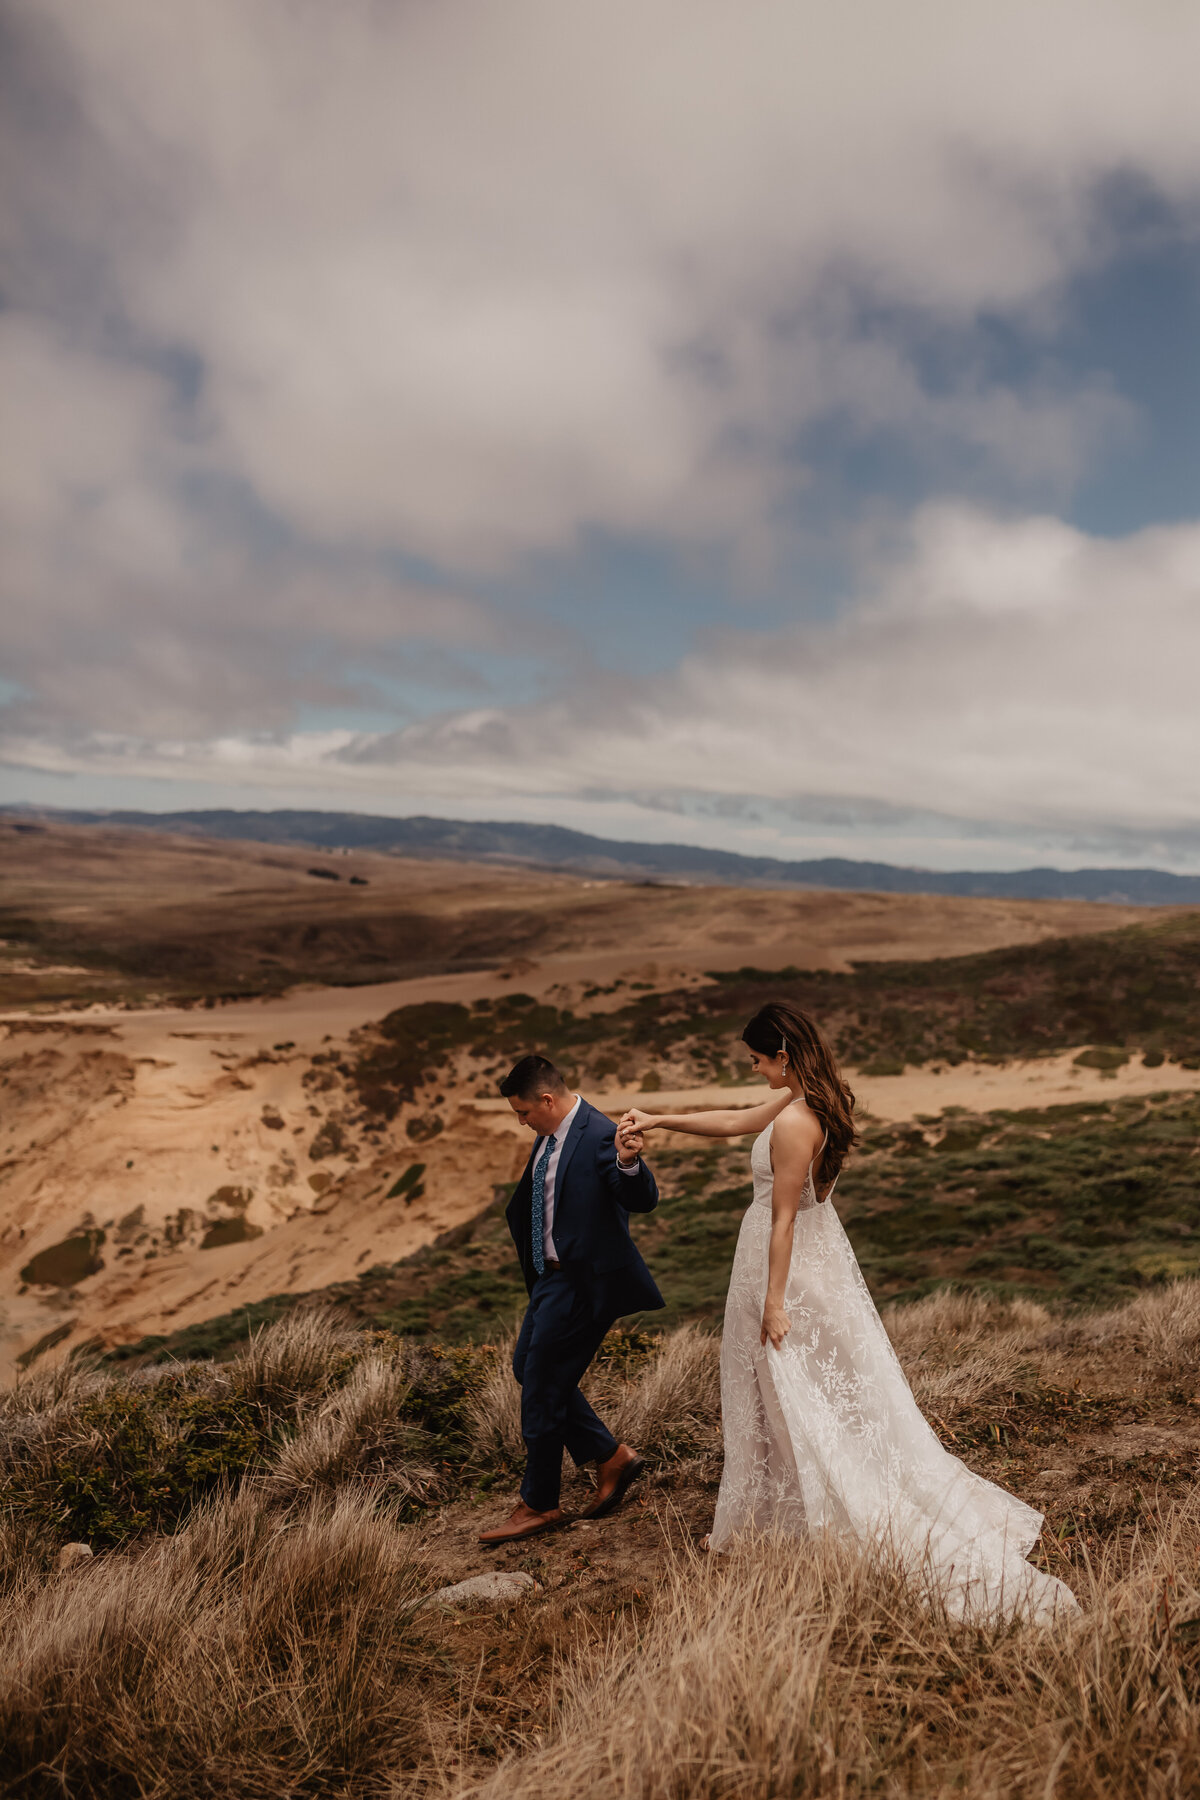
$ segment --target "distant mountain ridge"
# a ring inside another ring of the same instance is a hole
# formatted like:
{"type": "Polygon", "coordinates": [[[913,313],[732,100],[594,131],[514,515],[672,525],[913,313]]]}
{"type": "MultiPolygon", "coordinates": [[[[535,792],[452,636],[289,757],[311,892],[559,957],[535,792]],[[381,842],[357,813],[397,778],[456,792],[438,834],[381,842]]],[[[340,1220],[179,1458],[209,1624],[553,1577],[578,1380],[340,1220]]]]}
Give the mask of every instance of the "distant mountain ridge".
{"type": "Polygon", "coordinates": [[[826,889],[1007,898],[1084,900],[1135,905],[1200,905],[1200,878],[1149,868],[1095,868],[1067,871],[1044,867],[1012,871],[937,871],[837,858],[790,861],[679,844],[649,844],[609,840],[559,826],[518,822],[475,822],[426,817],[395,818],[357,813],[291,810],[251,811],[216,809],[161,813],[57,809],[6,805],[0,814],[14,822],[42,817],[63,823],[131,826],[167,832],[319,848],[375,850],[410,856],[530,864],[611,878],[672,880],[737,885],[818,887],[826,889]]]}

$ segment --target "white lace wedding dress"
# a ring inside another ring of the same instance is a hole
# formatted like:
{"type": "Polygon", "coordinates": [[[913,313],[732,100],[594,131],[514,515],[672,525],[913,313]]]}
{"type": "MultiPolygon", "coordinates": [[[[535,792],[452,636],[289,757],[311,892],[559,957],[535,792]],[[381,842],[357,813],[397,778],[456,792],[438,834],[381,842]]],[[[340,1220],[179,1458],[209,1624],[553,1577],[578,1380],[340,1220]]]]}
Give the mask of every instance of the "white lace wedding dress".
{"type": "Polygon", "coordinates": [[[918,1408],[830,1199],[818,1200],[810,1167],[796,1220],[785,1307],[792,1326],[780,1349],[760,1345],[772,1215],[771,1123],[756,1140],[750,1157],[755,1189],[740,1230],[727,1302],[720,1359],[725,1462],[709,1547],[718,1551],[744,1531],[800,1535],[833,1529],[864,1543],[883,1540],[955,1616],[982,1619],[1022,1612],[1043,1620],[1079,1610],[1069,1588],[1024,1560],[1038,1538],[1043,1516],[971,1470],[945,1450],[918,1408]]]}

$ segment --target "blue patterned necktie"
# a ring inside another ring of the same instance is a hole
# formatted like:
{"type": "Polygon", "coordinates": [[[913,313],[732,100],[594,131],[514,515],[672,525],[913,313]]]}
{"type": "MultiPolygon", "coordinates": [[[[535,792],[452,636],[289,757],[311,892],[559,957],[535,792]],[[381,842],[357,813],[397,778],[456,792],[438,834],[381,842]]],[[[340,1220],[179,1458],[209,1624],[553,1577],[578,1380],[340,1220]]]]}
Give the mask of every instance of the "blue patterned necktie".
{"type": "Polygon", "coordinates": [[[547,1138],[544,1152],[534,1167],[532,1178],[532,1206],[531,1213],[533,1262],[537,1275],[543,1274],[545,1269],[544,1234],[545,1212],[545,1183],[547,1166],[557,1138],[552,1135],[547,1138]]]}

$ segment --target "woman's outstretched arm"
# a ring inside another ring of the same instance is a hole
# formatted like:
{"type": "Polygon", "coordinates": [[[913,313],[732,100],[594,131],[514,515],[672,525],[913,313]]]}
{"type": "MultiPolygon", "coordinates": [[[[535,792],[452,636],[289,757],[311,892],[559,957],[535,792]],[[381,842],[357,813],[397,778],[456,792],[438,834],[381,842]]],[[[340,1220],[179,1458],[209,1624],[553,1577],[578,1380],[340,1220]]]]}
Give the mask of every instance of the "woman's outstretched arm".
{"type": "Polygon", "coordinates": [[[784,1089],[772,1094],[770,1099],[756,1106],[692,1112],[688,1113],[656,1114],[632,1108],[624,1116],[623,1121],[642,1131],[665,1129],[702,1137],[717,1138],[740,1136],[761,1131],[791,1103],[794,1097],[790,1090],[784,1089]]]}

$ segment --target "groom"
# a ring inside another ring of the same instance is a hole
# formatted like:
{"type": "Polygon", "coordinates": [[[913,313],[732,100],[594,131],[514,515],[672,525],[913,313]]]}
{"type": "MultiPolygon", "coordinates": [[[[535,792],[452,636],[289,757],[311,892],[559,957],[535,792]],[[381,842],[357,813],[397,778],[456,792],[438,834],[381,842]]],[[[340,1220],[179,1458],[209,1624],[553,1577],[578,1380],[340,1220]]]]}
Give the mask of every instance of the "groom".
{"type": "Polygon", "coordinates": [[[645,1464],[633,1449],[616,1441],[577,1387],[611,1325],[625,1313],[660,1308],[665,1304],[629,1234],[628,1213],[653,1211],[659,1197],[656,1182],[641,1160],[642,1135],[635,1127],[618,1126],[568,1088],[556,1066],[541,1055],[526,1055],[499,1085],[518,1120],[537,1135],[533,1150],[506,1212],[530,1298],[514,1352],[513,1370],[521,1389],[521,1426],[528,1459],[518,1505],[506,1521],[479,1536],[481,1544],[498,1545],[527,1538],[566,1523],[559,1502],[563,1448],[577,1464],[597,1463],[596,1494],[581,1516],[596,1519],[616,1509],[645,1464]]]}

